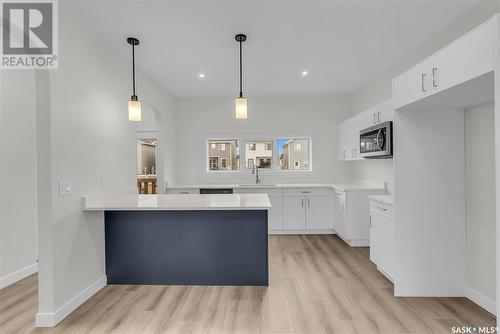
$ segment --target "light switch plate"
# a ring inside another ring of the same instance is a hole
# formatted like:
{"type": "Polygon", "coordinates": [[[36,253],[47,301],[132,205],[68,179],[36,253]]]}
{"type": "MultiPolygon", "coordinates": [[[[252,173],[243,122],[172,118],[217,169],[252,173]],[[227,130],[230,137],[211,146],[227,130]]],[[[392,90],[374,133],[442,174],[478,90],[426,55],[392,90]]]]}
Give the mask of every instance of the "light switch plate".
{"type": "Polygon", "coordinates": [[[67,196],[72,194],[73,187],[72,182],[71,180],[61,180],[58,182],[59,186],[59,196],[67,196]]]}

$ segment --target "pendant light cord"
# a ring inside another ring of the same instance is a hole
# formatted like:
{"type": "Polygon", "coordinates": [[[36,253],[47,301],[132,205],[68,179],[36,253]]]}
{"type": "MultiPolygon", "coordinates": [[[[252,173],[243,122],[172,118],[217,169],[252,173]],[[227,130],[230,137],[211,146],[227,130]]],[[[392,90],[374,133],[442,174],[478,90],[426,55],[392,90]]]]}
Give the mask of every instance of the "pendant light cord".
{"type": "Polygon", "coordinates": [[[239,97],[241,98],[243,97],[242,88],[242,42],[241,39],[239,43],[240,45],[240,90],[239,97]]]}
{"type": "Polygon", "coordinates": [[[132,60],[133,74],[132,72],[133,80],[133,93],[134,97],[136,95],[135,78],[135,46],[136,45],[132,44],[132,60]]]}

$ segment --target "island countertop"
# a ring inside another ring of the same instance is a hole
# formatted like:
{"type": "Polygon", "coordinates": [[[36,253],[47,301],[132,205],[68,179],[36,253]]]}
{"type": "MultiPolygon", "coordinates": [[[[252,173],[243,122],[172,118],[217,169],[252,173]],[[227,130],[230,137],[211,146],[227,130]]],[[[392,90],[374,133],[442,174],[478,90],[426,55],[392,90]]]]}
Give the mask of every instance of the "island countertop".
{"type": "Polygon", "coordinates": [[[139,195],[132,194],[120,195],[100,195],[84,197],[83,211],[173,211],[178,210],[182,211],[197,210],[267,210],[271,208],[271,204],[267,194],[261,193],[259,194],[186,194],[181,195],[173,194],[139,195]]]}

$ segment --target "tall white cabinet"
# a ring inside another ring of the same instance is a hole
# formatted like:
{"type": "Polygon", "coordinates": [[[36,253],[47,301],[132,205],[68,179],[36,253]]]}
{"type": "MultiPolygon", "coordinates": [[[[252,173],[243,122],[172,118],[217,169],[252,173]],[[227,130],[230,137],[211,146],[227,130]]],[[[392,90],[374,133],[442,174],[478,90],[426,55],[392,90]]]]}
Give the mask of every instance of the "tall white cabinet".
{"type": "MultiPolygon", "coordinates": [[[[469,294],[465,275],[466,263],[465,231],[466,225],[465,198],[466,189],[465,176],[464,108],[495,101],[497,170],[496,177],[500,178],[498,159],[500,152],[500,95],[500,40],[499,17],[497,15],[397,77],[393,81],[393,97],[395,109],[395,120],[394,127],[395,145],[398,155],[394,162],[396,206],[394,230],[395,234],[393,275],[396,296],[465,296],[488,309],[487,305],[475,293],[469,294]]],[[[497,244],[500,240],[500,228],[499,203],[496,209],[497,244]]],[[[496,181],[497,200],[500,193],[500,183],[496,181]]],[[[497,297],[500,292],[500,281],[497,276],[497,297]]],[[[380,259],[380,253],[375,249],[374,259],[380,259]]],[[[489,310],[498,315],[498,308],[489,310]]],[[[498,256],[496,266],[500,265],[498,256]]]]}

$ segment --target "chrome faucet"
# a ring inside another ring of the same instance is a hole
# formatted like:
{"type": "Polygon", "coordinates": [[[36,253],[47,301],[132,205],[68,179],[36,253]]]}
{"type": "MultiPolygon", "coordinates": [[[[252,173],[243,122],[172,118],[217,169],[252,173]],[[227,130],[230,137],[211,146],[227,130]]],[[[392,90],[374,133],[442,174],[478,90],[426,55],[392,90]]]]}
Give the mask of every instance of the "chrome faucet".
{"type": "Polygon", "coordinates": [[[259,176],[259,167],[255,164],[253,164],[253,167],[252,174],[255,174],[256,176],[255,182],[256,184],[260,184],[261,182],[261,180],[259,176]]]}

